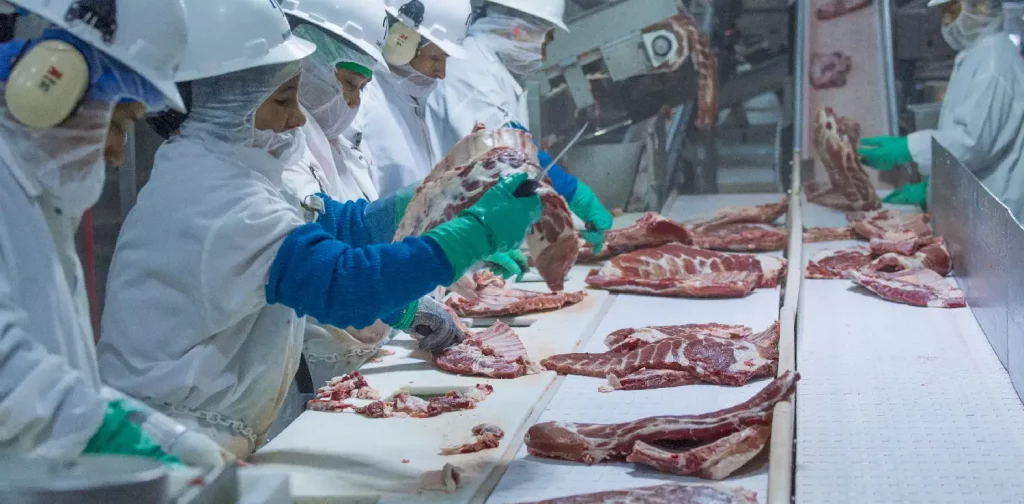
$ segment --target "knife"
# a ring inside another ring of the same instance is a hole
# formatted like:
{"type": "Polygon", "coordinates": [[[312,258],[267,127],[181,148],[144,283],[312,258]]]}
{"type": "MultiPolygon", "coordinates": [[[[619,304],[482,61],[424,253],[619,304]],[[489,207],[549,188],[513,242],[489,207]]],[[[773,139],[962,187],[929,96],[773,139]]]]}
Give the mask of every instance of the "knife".
{"type": "Polygon", "coordinates": [[[531,327],[537,320],[536,318],[516,317],[480,317],[478,318],[461,318],[462,322],[468,327],[472,328],[491,327],[495,322],[499,321],[503,322],[511,327],[531,327]]]}
{"type": "Polygon", "coordinates": [[[588,120],[583,127],[567,145],[563,149],[540,173],[536,178],[530,179],[519,185],[514,192],[514,196],[518,198],[528,197],[535,194],[539,186],[539,184],[550,170],[574,145],[583,135],[589,127],[590,124],[588,120]]]}

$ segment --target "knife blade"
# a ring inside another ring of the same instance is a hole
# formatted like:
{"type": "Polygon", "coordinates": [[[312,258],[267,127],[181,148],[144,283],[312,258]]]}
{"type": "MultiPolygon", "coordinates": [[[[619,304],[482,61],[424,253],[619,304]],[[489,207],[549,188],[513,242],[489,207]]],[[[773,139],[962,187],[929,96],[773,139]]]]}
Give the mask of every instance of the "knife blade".
{"type": "Polygon", "coordinates": [[[519,185],[513,195],[518,198],[529,197],[536,193],[540,182],[550,170],[579,140],[587,130],[591,122],[587,121],[584,125],[573,138],[562,150],[540,173],[537,177],[528,180],[519,185]]]}

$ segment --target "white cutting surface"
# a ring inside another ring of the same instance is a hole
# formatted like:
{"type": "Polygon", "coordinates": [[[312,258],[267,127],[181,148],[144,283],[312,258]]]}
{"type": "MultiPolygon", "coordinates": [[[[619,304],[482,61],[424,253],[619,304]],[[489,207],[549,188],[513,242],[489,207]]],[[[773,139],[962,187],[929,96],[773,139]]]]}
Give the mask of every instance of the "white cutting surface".
{"type": "MultiPolygon", "coordinates": [[[[752,396],[769,381],[761,380],[738,388],[703,385],[636,391],[598,392],[597,388],[606,381],[597,378],[566,376],[539,421],[562,421],[608,423],[623,422],[654,415],[703,413],[735,405],[752,396]]],[[[529,456],[522,446],[487,503],[514,503],[576,494],[645,486],[670,481],[699,483],[707,480],[658,473],[631,463],[610,463],[591,466],[577,463],[529,456]]],[[[621,328],[659,325],[712,322],[745,324],[759,331],[778,319],[780,296],[778,289],[759,289],[744,299],[719,300],[678,299],[621,295],[616,297],[611,308],[583,351],[604,353],[607,349],[603,342],[604,336],[621,328]]],[[[691,220],[709,216],[723,206],[753,205],[780,201],[782,194],[765,195],[722,195],[677,197],[667,205],[665,215],[677,220],[691,220]]],[[[756,461],[740,473],[724,481],[725,485],[742,486],[756,491],[763,502],[767,494],[768,477],[766,459],[756,461]]]]}
{"type": "MultiPolygon", "coordinates": [[[[495,388],[494,393],[474,409],[426,419],[368,419],[350,412],[340,413],[306,412],[253,457],[253,463],[286,472],[290,475],[292,492],[297,502],[468,502],[504,454],[511,448],[516,435],[555,378],[552,371],[513,380],[493,380],[475,377],[459,377],[442,372],[424,360],[425,355],[414,351],[415,343],[404,335],[386,347],[398,352],[379,363],[367,365],[361,370],[371,385],[387,397],[404,387],[431,394],[487,382],[495,388]],[[479,423],[492,423],[502,427],[506,435],[498,449],[464,455],[441,457],[440,448],[472,441],[471,428],[479,423]],[[419,492],[419,478],[426,471],[440,469],[447,461],[465,469],[464,486],[454,494],[419,492]]],[[[539,320],[530,328],[516,328],[530,356],[536,360],[558,353],[568,352],[577,347],[583,335],[590,335],[608,306],[611,297],[606,292],[594,291],[580,304],[551,313],[531,315],[539,320]]],[[[567,284],[567,290],[580,290],[588,267],[574,267],[567,284]]],[[[524,289],[546,289],[542,284],[523,284],[524,289]]]]}
{"type": "MultiPolygon", "coordinates": [[[[807,503],[957,503],[1024,503],[1024,409],[1009,379],[969,309],[928,309],[888,302],[859,289],[846,280],[804,280],[798,323],[797,364],[802,377],[797,393],[796,503],[807,503]]],[[[842,214],[819,206],[804,204],[805,226],[843,226],[842,214]]],[[[845,246],[847,242],[806,245],[805,258],[818,249],[845,246]]]]}

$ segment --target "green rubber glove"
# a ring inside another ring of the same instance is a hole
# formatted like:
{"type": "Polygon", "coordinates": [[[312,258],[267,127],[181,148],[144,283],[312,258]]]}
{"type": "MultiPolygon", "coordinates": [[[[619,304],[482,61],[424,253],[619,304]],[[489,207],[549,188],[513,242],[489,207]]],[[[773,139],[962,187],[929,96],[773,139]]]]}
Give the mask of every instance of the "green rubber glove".
{"type": "Polygon", "coordinates": [[[569,204],[569,209],[587,224],[587,230],[581,233],[585,241],[592,245],[595,254],[599,253],[603,247],[606,231],[611,229],[613,224],[613,218],[610,212],[603,206],[590,188],[582,182],[578,181],[577,190],[573,199],[569,204]]]}
{"type": "Polygon", "coordinates": [[[461,212],[457,218],[442,224],[427,232],[422,236],[432,238],[442,249],[452,266],[454,274],[453,282],[460,277],[475,263],[495,253],[517,250],[530,227],[540,219],[542,210],[540,197],[536,194],[518,199],[512,194],[529,176],[525,173],[518,173],[500,181],[483,195],[473,206],[461,212]]]}
{"type": "Polygon", "coordinates": [[[928,178],[923,181],[915,184],[907,184],[898,189],[883,199],[884,202],[895,204],[917,205],[922,207],[926,207],[927,199],[928,178]]]}
{"type": "Polygon", "coordinates": [[[103,422],[98,430],[90,439],[83,453],[88,454],[113,454],[138,456],[157,460],[168,465],[182,465],[178,458],[168,454],[137,425],[131,421],[129,417],[138,411],[131,407],[123,400],[116,400],[108,403],[103,422]]]}
{"type": "Polygon", "coordinates": [[[486,261],[492,264],[490,271],[506,280],[515,276],[517,281],[521,281],[525,272],[529,269],[528,258],[519,249],[506,252],[500,252],[487,257],[486,261]]]}
{"type": "Polygon", "coordinates": [[[880,171],[888,171],[898,166],[911,163],[913,159],[910,152],[908,139],[904,137],[879,136],[866,138],[860,141],[865,147],[858,147],[858,153],[861,157],[861,162],[865,165],[880,171]]]}
{"type": "Polygon", "coordinates": [[[395,226],[396,230],[403,219],[409,204],[420,184],[419,181],[398,191],[390,197],[394,200],[395,226]]]}
{"type": "Polygon", "coordinates": [[[391,327],[398,330],[405,331],[411,327],[420,304],[420,299],[411,303],[405,308],[399,321],[391,325],[391,327]]]}

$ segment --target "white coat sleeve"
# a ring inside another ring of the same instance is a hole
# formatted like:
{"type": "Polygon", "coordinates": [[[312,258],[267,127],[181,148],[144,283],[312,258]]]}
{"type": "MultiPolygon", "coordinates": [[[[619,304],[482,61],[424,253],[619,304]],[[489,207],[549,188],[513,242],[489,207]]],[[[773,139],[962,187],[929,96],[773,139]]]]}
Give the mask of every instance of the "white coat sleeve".
{"type": "Polygon", "coordinates": [[[1002,79],[995,75],[977,78],[971,89],[975,91],[949,109],[951,117],[942,117],[942,123],[950,126],[916,132],[908,136],[908,143],[912,156],[923,176],[930,176],[932,167],[932,152],[931,139],[935,139],[969,169],[973,171],[989,168],[993,160],[1001,158],[1012,145],[1024,119],[1021,115],[1020,108],[1014,106],[1013,92],[1002,79]]]}
{"type": "Polygon", "coordinates": [[[108,403],[89,381],[71,368],[61,356],[52,354],[34,341],[30,332],[27,314],[17,305],[8,280],[12,265],[0,243],[0,460],[21,456],[61,459],[70,459],[79,456],[102,423],[108,403]]]}
{"type": "Polygon", "coordinates": [[[489,129],[498,128],[510,121],[516,120],[514,115],[517,111],[518,105],[507,101],[504,93],[488,80],[479,78],[477,83],[467,83],[457,77],[448,76],[428,99],[426,111],[428,125],[430,129],[434,152],[447,153],[461,139],[470,134],[477,123],[482,123],[489,129]]]}

